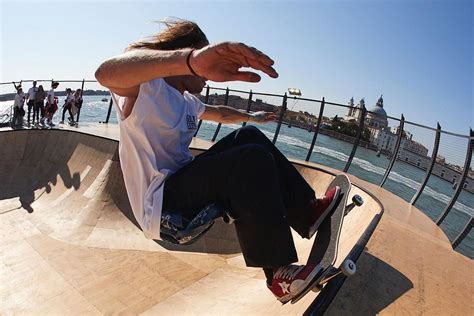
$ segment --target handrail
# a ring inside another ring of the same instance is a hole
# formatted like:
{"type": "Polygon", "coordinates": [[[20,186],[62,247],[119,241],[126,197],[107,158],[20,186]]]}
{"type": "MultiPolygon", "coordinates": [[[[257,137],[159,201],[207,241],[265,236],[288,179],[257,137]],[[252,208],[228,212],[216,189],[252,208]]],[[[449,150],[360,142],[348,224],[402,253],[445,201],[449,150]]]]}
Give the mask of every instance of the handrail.
{"type": "Polygon", "coordinates": [[[403,135],[403,131],[404,123],[405,120],[403,114],[402,114],[399,127],[398,130],[398,135],[397,140],[391,160],[381,181],[379,185],[382,188],[389,175],[397,158],[398,153],[403,135]]]}
{"type": "Polygon", "coordinates": [[[281,108],[278,120],[278,124],[275,132],[273,140],[273,144],[275,144],[277,140],[281,126],[284,114],[286,112],[287,108],[287,95],[285,92],[283,99],[281,108]]]}
{"type": "Polygon", "coordinates": [[[453,249],[456,249],[462,241],[470,232],[473,227],[474,218],[472,217],[470,217],[470,219],[466,224],[459,234],[455,239],[452,244],[453,249]]]}
{"type": "Polygon", "coordinates": [[[414,205],[420,196],[424,189],[430,177],[435,164],[439,147],[441,131],[441,127],[438,121],[436,132],[435,142],[434,142],[431,160],[430,165],[426,172],[425,176],[421,184],[421,185],[415,194],[410,202],[411,205],[414,205]]]}
{"type": "MultiPolygon", "coordinates": [[[[247,109],[246,108],[246,113],[250,113],[250,110],[252,105],[252,101],[253,95],[252,90],[250,90],[248,98],[247,109]]],[[[245,127],[247,123],[245,120],[242,124],[242,127],[245,127]]]]}
{"type": "Polygon", "coordinates": [[[310,158],[316,142],[321,122],[322,121],[325,104],[325,98],[323,97],[320,107],[320,109],[317,122],[314,133],[311,145],[310,146],[307,156],[305,160],[308,161],[309,161],[310,158]]]}
{"type": "Polygon", "coordinates": [[[356,137],[353,146],[352,150],[344,168],[343,171],[346,172],[349,170],[351,164],[355,154],[362,135],[362,133],[364,129],[364,125],[367,112],[365,107],[366,106],[362,105],[362,110],[360,114],[360,117],[359,124],[356,137]]]}
{"type": "Polygon", "coordinates": [[[472,150],[474,146],[474,134],[472,128],[470,131],[470,138],[468,143],[466,157],[463,172],[461,179],[458,183],[457,189],[455,191],[450,201],[447,205],[445,209],[436,221],[436,224],[439,225],[441,224],[449,213],[455,203],[461,192],[463,188],[464,183],[467,177],[472,157],[472,150]]]}

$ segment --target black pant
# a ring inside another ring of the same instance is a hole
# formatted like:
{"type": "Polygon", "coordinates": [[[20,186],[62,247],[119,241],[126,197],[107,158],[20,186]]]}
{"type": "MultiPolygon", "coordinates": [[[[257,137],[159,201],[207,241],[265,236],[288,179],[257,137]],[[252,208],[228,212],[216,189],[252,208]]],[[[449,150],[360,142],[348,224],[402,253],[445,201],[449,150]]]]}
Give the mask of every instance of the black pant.
{"type": "Polygon", "coordinates": [[[30,123],[30,113],[31,113],[33,109],[34,111],[35,101],[33,100],[29,100],[27,104],[27,111],[28,109],[27,118],[27,122],[30,123]]]}
{"type": "Polygon", "coordinates": [[[62,120],[60,121],[64,121],[66,112],[67,110],[70,116],[70,120],[73,120],[73,115],[71,109],[71,105],[69,104],[65,104],[63,107],[62,116],[62,120]]]}
{"type": "Polygon", "coordinates": [[[290,229],[290,225],[303,237],[307,237],[310,224],[309,216],[310,212],[309,201],[316,197],[313,190],[295,168],[264,134],[252,126],[246,126],[226,136],[204,153],[195,157],[193,161],[169,177],[165,182],[163,208],[167,210],[176,210],[191,218],[205,206],[215,201],[227,207],[235,222],[237,235],[247,266],[260,267],[279,267],[297,261],[297,255],[290,229]]]}
{"type": "Polygon", "coordinates": [[[44,117],[44,101],[36,101],[33,108],[33,124],[36,120],[36,122],[39,122],[39,115],[40,109],[42,113],[41,117],[44,117]]]}

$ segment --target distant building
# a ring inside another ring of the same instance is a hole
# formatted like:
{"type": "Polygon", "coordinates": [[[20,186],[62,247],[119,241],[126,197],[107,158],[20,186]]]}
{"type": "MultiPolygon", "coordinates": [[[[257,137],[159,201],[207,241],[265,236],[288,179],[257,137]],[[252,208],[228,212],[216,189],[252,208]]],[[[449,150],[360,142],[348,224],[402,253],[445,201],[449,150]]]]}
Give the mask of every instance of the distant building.
{"type": "Polygon", "coordinates": [[[388,127],[388,123],[387,116],[386,112],[383,107],[383,95],[381,95],[381,96],[378,100],[375,106],[368,110],[365,120],[365,122],[366,126],[370,129],[375,129],[380,130],[384,129],[388,127]]]}
{"type": "Polygon", "coordinates": [[[344,120],[349,122],[352,121],[359,121],[361,113],[361,108],[364,107],[365,107],[365,103],[364,98],[362,98],[357,106],[354,106],[354,100],[355,99],[351,98],[348,104],[349,107],[348,112],[346,116],[344,116],[344,120]]]}
{"type": "MultiPolygon", "coordinates": [[[[387,114],[383,108],[383,95],[378,100],[375,106],[368,110],[365,119],[364,124],[368,129],[370,133],[370,144],[377,144],[378,142],[378,147],[384,147],[388,146],[388,142],[390,142],[389,135],[380,135],[388,126],[387,114]]],[[[359,122],[362,108],[365,107],[365,101],[363,97],[360,101],[357,106],[354,106],[354,100],[352,97],[348,103],[348,114],[344,116],[344,120],[350,122],[354,121],[359,122]]]]}

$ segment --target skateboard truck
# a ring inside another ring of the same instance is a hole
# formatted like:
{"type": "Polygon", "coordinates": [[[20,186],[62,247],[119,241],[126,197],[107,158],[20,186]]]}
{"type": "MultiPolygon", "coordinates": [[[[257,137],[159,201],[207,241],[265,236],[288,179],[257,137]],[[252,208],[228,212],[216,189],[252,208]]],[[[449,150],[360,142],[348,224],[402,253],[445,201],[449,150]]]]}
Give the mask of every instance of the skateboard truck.
{"type": "Polygon", "coordinates": [[[363,205],[364,201],[362,197],[360,195],[356,194],[352,197],[352,203],[347,206],[345,210],[345,214],[343,215],[347,215],[353,208],[357,206],[358,207],[362,205],[363,205]]]}
{"type": "Polygon", "coordinates": [[[317,281],[317,285],[311,290],[314,292],[319,292],[325,284],[329,282],[329,281],[337,276],[342,273],[343,274],[348,277],[354,275],[356,271],[356,265],[352,260],[348,259],[347,259],[341,264],[340,268],[331,268],[330,271],[325,274],[321,279],[317,281]]]}

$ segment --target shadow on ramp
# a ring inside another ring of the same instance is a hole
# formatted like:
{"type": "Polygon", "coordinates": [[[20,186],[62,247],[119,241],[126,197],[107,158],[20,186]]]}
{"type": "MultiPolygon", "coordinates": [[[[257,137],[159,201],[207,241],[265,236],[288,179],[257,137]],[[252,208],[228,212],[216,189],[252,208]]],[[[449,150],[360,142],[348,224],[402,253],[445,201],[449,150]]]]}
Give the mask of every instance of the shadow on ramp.
{"type": "Polygon", "coordinates": [[[381,260],[368,252],[364,252],[358,260],[358,272],[353,276],[348,278],[327,310],[325,315],[342,315],[346,314],[355,315],[376,315],[378,314],[414,287],[412,282],[404,275],[387,263],[381,260]]]}

